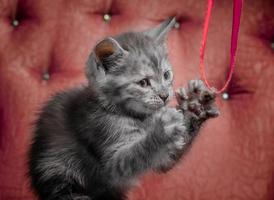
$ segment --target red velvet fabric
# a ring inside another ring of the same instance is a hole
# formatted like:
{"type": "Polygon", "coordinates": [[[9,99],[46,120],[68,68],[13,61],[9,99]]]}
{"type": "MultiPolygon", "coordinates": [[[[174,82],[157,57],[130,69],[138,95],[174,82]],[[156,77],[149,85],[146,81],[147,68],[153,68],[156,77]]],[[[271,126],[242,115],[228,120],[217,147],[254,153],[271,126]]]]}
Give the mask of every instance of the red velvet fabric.
{"type": "MultiPolygon", "coordinates": [[[[168,17],[176,15],[180,26],[171,31],[168,40],[170,58],[175,70],[175,88],[198,76],[199,50],[206,1],[192,0],[89,0],[0,0],[0,194],[0,200],[32,199],[36,198],[29,189],[29,182],[26,176],[26,153],[29,147],[32,124],[37,110],[50,95],[63,89],[86,83],[83,71],[87,57],[96,42],[106,36],[130,30],[142,30],[155,25],[168,17]],[[103,20],[103,15],[107,13],[111,14],[111,19],[108,23],[103,20]],[[12,20],[18,21],[18,26],[12,26],[12,20]]],[[[224,101],[219,96],[217,100],[221,110],[221,117],[207,122],[189,152],[173,170],[164,175],[149,174],[144,176],[138,186],[131,191],[129,195],[131,200],[192,200],[196,199],[211,200],[215,199],[274,200],[274,80],[274,4],[272,0],[245,0],[240,32],[239,47],[236,65],[236,71],[228,91],[231,99],[224,101]]],[[[220,88],[225,80],[229,59],[230,36],[232,15],[232,0],[216,1],[212,18],[206,55],[207,74],[212,84],[220,88]]]]}

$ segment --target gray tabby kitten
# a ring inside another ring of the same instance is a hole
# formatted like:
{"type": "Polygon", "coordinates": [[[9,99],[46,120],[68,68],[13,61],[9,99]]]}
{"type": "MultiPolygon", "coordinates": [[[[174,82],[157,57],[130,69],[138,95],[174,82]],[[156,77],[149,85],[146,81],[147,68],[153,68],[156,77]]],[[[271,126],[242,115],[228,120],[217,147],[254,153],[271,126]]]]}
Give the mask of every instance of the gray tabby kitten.
{"type": "Polygon", "coordinates": [[[168,19],[158,26],[145,32],[132,32],[106,38],[97,44],[89,58],[86,70],[89,82],[88,86],[60,93],[53,97],[42,110],[36,123],[35,134],[29,156],[29,172],[33,187],[41,200],[78,200],[82,199],[91,200],[119,200],[126,199],[126,193],[139,176],[150,170],[164,172],[172,168],[189,146],[201,125],[206,119],[218,116],[218,111],[214,104],[215,94],[206,88],[202,82],[198,80],[190,81],[186,89],[181,88],[177,94],[178,109],[166,107],[167,102],[173,95],[172,88],[173,76],[171,66],[168,60],[165,45],[165,41],[167,34],[174,25],[176,19],[168,19]]]}

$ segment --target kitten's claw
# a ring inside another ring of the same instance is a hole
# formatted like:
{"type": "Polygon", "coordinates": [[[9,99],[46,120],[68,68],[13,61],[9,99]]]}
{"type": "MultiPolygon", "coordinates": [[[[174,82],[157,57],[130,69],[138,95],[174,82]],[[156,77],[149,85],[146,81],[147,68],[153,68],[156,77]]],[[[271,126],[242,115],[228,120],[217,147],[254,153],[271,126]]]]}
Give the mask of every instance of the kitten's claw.
{"type": "Polygon", "coordinates": [[[205,120],[209,118],[217,117],[220,114],[218,109],[215,104],[216,91],[214,88],[210,89],[207,88],[203,82],[204,81],[198,80],[192,80],[188,82],[188,84],[187,88],[181,88],[176,92],[176,96],[178,104],[179,104],[177,108],[182,110],[183,112],[187,112],[192,114],[192,116],[196,119],[200,119],[205,120]]]}
{"type": "Polygon", "coordinates": [[[175,93],[176,97],[178,101],[187,100],[188,98],[185,88],[179,88],[175,93]]]}
{"type": "Polygon", "coordinates": [[[206,112],[208,114],[206,115],[212,118],[217,117],[220,115],[220,112],[217,107],[212,106],[210,110],[209,108],[206,112]]]}

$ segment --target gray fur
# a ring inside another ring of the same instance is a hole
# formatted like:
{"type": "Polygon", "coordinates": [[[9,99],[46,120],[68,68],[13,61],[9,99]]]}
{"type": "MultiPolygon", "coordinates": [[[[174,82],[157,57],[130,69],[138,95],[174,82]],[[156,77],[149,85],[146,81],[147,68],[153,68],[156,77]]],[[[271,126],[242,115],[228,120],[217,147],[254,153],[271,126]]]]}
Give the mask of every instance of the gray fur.
{"type": "Polygon", "coordinates": [[[32,179],[32,184],[41,199],[85,199],[100,200],[104,199],[115,200],[125,199],[126,192],[135,182],[139,176],[150,170],[161,172],[170,170],[188,148],[202,123],[210,117],[216,117],[218,113],[214,106],[214,94],[210,91],[199,81],[192,81],[186,90],[182,89],[177,93],[178,109],[166,107],[167,102],[173,95],[172,86],[173,78],[172,69],[168,59],[166,50],[163,38],[171,28],[174,20],[170,19],[157,27],[157,31],[149,31],[137,33],[127,33],[111,38],[107,38],[97,44],[87,63],[86,74],[89,81],[89,86],[72,90],[58,94],[49,101],[42,111],[36,124],[36,132],[30,153],[30,175],[32,179]],[[149,80],[149,85],[145,85],[143,79],[149,80]],[[149,34],[154,33],[155,38],[149,34]]]}

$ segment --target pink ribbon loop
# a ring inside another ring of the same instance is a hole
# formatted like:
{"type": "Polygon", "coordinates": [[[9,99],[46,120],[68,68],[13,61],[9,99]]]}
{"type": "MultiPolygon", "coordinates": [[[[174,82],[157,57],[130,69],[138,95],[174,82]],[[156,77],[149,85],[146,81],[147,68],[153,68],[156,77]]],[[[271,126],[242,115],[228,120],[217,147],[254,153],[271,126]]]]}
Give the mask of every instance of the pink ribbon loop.
{"type": "MultiPolygon", "coordinates": [[[[221,89],[216,91],[217,94],[221,93],[226,90],[226,89],[230,82],[235,68],[235,61],[237,48],[238,38],[240,23],[241,14],[242,10],[243,0],[234,0],[233,3],[233,13],[232,30],[231,37],[230,58],[230,62],[229,73],[226,81],[224,85],[221,89]]],[[[205,68],[204,61],[204,57],[206,44],[209,25],[211,15],[214,2],[214,0],[208,0],[208,5],[205,19],[204,24],[203,34],[201,47],[200,52],[200,74],[202,79],[205,83],[208,88],[212,88],[206,78],[205,68]]]]}

